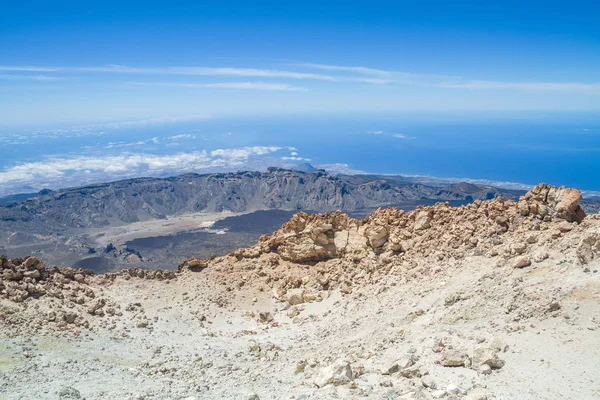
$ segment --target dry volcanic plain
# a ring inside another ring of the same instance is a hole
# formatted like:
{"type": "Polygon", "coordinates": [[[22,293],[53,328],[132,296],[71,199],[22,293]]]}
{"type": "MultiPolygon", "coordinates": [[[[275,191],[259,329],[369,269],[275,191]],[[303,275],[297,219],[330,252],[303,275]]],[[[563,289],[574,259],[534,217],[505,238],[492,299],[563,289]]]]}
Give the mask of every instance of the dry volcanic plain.
{"type": "Polygon", "coordinates": [[[82,269],[47,267],[38,258],[1,259],[0,288],[0,399],[460,399],[477,400],[600,399],[600,214],[584,216],[579,190],[539,185],[516,202],[499,198],[455,208],[443,203],[406,212],[394,208],[380,209],[364,219],[353,219],[340,212],[310,215],[299,213],[271,236],[263,236],[256,245],[219,258],[189,260],[172,271],[127,270],[98,276],[82,269]]]}

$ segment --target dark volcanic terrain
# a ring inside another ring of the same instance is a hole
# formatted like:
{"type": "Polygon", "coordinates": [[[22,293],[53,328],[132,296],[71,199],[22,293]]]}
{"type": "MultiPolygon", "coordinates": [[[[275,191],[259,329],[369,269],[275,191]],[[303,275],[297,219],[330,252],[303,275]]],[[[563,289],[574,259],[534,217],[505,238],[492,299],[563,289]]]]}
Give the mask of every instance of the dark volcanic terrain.
{"type": "Polygon", "coordinates": [[[0,252],[15,257],[35,254],[52,264],[75,265],[103,272],[117,269],[134,264],[147,268],[171,268],[183,259],[225,254],[234,249],[254,243],[261,234],[270,234],[296,211],[323,212],[341,210],[355,217],[363,217],[379,207],[393,206],[408,210],[446,200],[454,206],[501,196],[508,199],[516,199],[525,192],[465,183],[459,183],[446,186],[415,183],[414,178],[406,179],[400,176],[357,175],[351,176],[335,176],[321,170],[306,172],[271,168],[265,172],[245,172],[205,174],[186,174],[169,178],[140,178],[51,191],[45,190],[35,195],[17,195],[0,203],[0,234],[0,252]],[[163,220],[161,228],[145,226],[163,220]],[[202,218],[202,225],[193,218],[202,218]]]}

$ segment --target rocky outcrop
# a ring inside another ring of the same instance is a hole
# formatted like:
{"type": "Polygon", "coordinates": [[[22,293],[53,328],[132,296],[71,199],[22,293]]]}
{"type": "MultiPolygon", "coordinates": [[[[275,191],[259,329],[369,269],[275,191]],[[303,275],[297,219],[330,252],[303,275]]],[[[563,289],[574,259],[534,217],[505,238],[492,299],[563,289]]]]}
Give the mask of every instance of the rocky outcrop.
{"type": "Polygon", "coordinates": [[[582,199],[582,194],[578,189],[562,187],[557,187],[545,184],[539,184],[521,198],[518,205],[520,214],[524,216],[533,215],[543,219],[556,217],[571,222],[581,222],[586,215],[579,203],[582,199]]]}
{"type": "Polygon", "coordinates": [[[87,278],[92,275],[92,271],[75,268],[60,268],[56,267],[46,268],[41,260],[35,257],[8,259],[4,256],[0,256],[1,267],[0,276],[0,296],[16,302],[21,302],[30,297],[39,297],[47,294],[53,296],[58,297],[62,297],[61,289],[66,285],[72,282],[77,283],[85,283],[87,278]]]}
{"type": "MultiPolygon", "coordinates": [[[[152,270],[150,271],[137,268],[122,270],[116,273],[111,273],[96,275],[90,270],[78,268],[53,266],[45,267],[43,261],[36,257],[17,258],[9,259],[4,255],[0,255],[0,297],[16,302],[22,302],[29,298],[38,298],[46,295],[60,299],[70,296],[78,297],[78,292],[86,292],[87,297],[94,298],[93,294],[89,294],[91,289],[86,287],[88,282],[93,279],[100,279],[109,282],[119,277],[126,279],[136,278],[145,279],[174,279],[176,275],[175,271],[152,270]]],[[[81,304],[85,303],[85,296],[73,302],[81,304]]]]}
{"type": "MultiPolygon", "coordinates": [[[[462,207],[454,208],[447,203],[441,203],[428,207],[422,206],[409,213],[395,208],[379,209],[364,219],[353,219],[340,212],[309,215],[305,213],[298,213],[279,230],[268,236],[263,236],[256,246],[235,251],[233,255],[239,258],[252,258],[267,253],[275,253],[285,260],[297,263],[315,262],[329,259],[347,257],[360,257],[370,253],[421,253],[439,252],[447,255],[460,255],[466,250],[478,247],[485,250],[492,244],[494,238],[511,229],[532,227],[535,231],[536,219],[557,223],[558,234],[568,232],[573,228],[568,222],[581,222],[586,215],[578,204],[582,194],[576,189],[558,188],[541,183],[520,199],[519,203],[501,198],[485,201],[478,201],[462,207]]],[[[522,268],[532,263],[524,258],[515,263],[515,267],[522,268]]]]}

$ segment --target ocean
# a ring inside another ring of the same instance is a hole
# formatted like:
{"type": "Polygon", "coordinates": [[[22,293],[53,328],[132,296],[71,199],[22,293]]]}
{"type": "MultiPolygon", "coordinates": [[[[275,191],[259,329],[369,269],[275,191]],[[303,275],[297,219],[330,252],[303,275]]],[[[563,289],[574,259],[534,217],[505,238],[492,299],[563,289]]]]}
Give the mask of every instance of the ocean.
{"type": "Polygon", "coordinates": [[[359,172],[432,176],[443,178],[467,178],[498,182],[514,182],[532,185],[541,182],[577,187],[589,191],[600,191],[600,113],[574,114],[557,113],[511,114],[489,113],[474,115],[430,115],[426,114],[396,115],[332,115],[224,117],[188,119],[162,119],[77,126],[0,129],[0,195],[124,178],[136,176],[163,176],[186,172],[204,172],[222,170],[264,169],[270,165],[282,166],[305,162],[339,172],[359,172]]]}

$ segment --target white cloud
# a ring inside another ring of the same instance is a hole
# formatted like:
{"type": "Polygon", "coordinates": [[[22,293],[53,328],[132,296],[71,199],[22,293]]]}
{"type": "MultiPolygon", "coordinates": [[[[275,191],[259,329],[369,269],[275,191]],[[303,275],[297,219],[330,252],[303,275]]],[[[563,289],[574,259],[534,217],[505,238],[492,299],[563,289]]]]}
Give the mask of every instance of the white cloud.
{"type": "Polygon", "coordinates": [[[377,135],[390,136],[399,139],[406,139],[410,137],[400,133],[392,133],[380,130],[376,130],[378,131],[368,131],[367,134],[373,135],[377,135]]]}
{"type": "Polygon", "coordinates": [[[146,145],[150,143],[156,144],[160,143],[160,140],[156,137],[154,137],[149,139],[136,141],[137,142],[110,142],[103,148],[107,149],[120,148],[129,147],[135,147],[142,146],[146,145]]]}
{"type": "Polygon", "coordinates": [[[60,71],[60,68],[48,67],[26,66],[0,66],[0,71],[9,71],[32,72],[56,72],[60,71]]]}
{"type": "MultiPolygon", "coordinates": [[[[284,78],[298,80],[311,80],[335,82],[358,82],[374,84],[382,84],[391,83],[391,80],[379,78],[366,78],[358,76],[335,76],[324,74],[283,70],[247,68],[213,67],[133,67],[118,65],[107,65],[109,66],[89,67],[47,67],[41,66],[37,67],[25,66],[0,66],[0,71],[16,71],[25,72],[38,71],[60,73],[78,72],[87,73],[141,74],[150,75],[176,75],[199,76],[242,77],[275,78],[284,78]]],[[[360,67],[348,67],[350,71],[357,72],[369,69],[360,67]]]]}
{"type": "Polygon", "coordinates": [[[506,89],[511,90],[534,91],[589,91],[600,92],[600,83],[561,82],[513,82],[495,81],[474,80],[462,82],[443,82],[434,86],[443,88],[458,89],[481,90],[489,90],[506,89]]]}
{"type": "Polygon", "coordinates": [[[139,74],[174,75],[222,76],[247,77],[273,77],[297,79],[304,79],[334,81],[335,77],[327,75],[311,73],[268,69],[216,67],[131,67],[119,65],[107,65],[109,66],[91,67],[58,67],[0,66],[0,71],[20,71],[24,72],[31,71],[56,72],[85,72],[108,73],[139,74]]]}
{"type": "Polygon", "coordinates": [[[173,141],[177,141],[187,139],[195,139],[196,137],[195,135],[189,134],[180,134],[178,135],[174,135],[167,138],[173,141]]]}
{"type": "Polygon", "coordinates": [[[24,75],[4,74],[0,74],[0,79],[7,80],[23,80],[46,81],[53,81],[62,80],[66,78],[44,75],[24,75]]]}
{"type": "Polygon", "coordinates": [[[336,163],[331,164],[321,164],[316,166],[316,168],[325,170],[330,173],[335,174],[344,174],[348,175],[361,174],[366,174],[367,172],[351,168],[348,164],[336,163]]]}
{"type": "Polygon", "coordinates": [[[282,149],[281,147],[271,146],[254,146],[252,147],[246,147],[234,149],[220,149],[214,150],[210,152],[211,157],[221,157],[225,159],[232,160],[241,160],[249,158],[252,155],[264,155],[269,153],[278,151],[282,149]]]}
{"type": "Polygon", "coordinates": [[[377,69],[367,67],[357,66],[345,66],[329,65],[314,63],[299,63],[294,65],[309,68],[323,70],[328,71],[345,72],[349,72],[356,73],[364,75],[370,75],[387,77],[391,76],[394,72],[377,69]]]}
{"type": "MultiPolygon", "coordinates": [[[[277,78],[299,80],[312,80],[330,82],[355,82],[379,85],[394,84],[452,89],[477,90],[495,90],[500,89],[526,91],[545,91],[600,92],[600,83],[570,82],[520,82],[496,80],[471,80],[458,76],[439,75],[385,70],[361,66],[345,66],[314,63],[297,63],[293,65],[310,71],[297,71],[263,68],[208,67],[202,66],[180,67],[176,66],[160,67],[134,67],[118,65],[79,67],[15,66],[0,66],[0,72],[44,72],[46,75],[2,75],[41,80],[61,79],[61,77],[49,74],[84,73],[123,74],[136,75],[166,75],[265,78],[277,78]],[[317,72],[325,71],[333,73],[331,74],[317,72]]],[[[307,89],[283,83],[247,82],[219,82],[217,83],[165,83],[163,85],[193,87],[208,87],[234,89],[280,90],[302,91],[307,89]]]]}
{"type": "Polygon", "coordinates": [[[256,90],[279,91],[307,91],[307,89],[303,87],[295,86],[289,84],[277,83],[253,82],[230,82],[208,83],[180,83],[158,82],[155,83],[151,82],[127,82],[134,85],[153,86],[179,87],[184,88],[214,88],[238,90],[256,90]]]}
{"type": "Polygon", "coordinates": [[[282,160],[291,161],[306,161],[308,162],[312,160],[308,158],[306,158],[293,156],[289,157],[287,156],[281,157],[282,160]]]}
{"type": "Polygon", "coordinates": [[[93,182],[143,176],[161,176],[193,171],[206,172],[213,170],[227,170],[240,169],[257,157],[266,156],[279,151],[290,149],[273,146],[254,146],[248,147],[181,153],[160,155],[137,153],[123,153],[118,155],[102,156],[93,156],[83,155],[68,157],[49,157],[42,161],[23,163],[6,168],[0,172],[0,195],[14,193],[25,187],[42,188],[44,184],[56,188],[68,185],[76,185],[88,182],[93,182]]]}
{"type": "Polygon", "coordinates": [[[203,115],[195,115],[197,116],[173,117],[162,117],[138,120],[134,120],[91,125],[86,125],[79,128],[101,128],[116,129],[133,127],[173,123],[194,121],[198,120],[207,119],[211,116],[203,115]]]}

